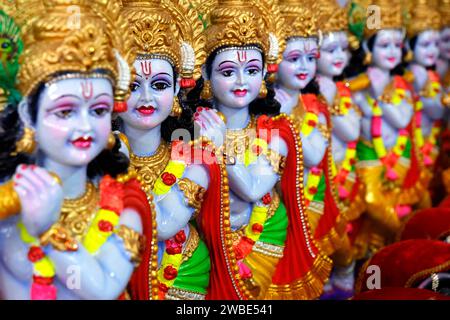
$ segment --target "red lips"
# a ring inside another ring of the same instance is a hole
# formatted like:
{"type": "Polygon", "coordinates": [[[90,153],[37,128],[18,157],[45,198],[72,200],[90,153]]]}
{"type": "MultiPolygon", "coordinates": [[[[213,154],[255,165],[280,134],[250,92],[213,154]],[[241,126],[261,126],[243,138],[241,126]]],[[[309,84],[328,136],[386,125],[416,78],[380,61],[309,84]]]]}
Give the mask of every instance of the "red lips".
{"type": "Polygon", "coordinates": [[[248,91],[245,89],[242,90],[238,89],[236,90],[234,90],[233,93],[238,97],[244,97],[247,93],[248,91]]]}
{"type": "Polygon", "coordinates": [[[396,58],[394,57],[389,57],[387,60],[392,63],[396,62],[396,58]]]}
{"type": "Polygon", "coordinates": [[[333,64],[335,65],[334,66],[337,68],[341,68],[343,66],[343,62],[337,62],[333,64]]]}
{"type": "Polygon", "coordinates": [[[155,112],[155,108],[152,106],[139,106],[141,107],[137,108],[138,112],[144,115],[151,115],[155,112]]]}
{"type": "Polygon", "coordinates": [[[306,79],[308,75],[307,73],[301,73],[296,76],[301,80],[306,80],[306,79]]]}
{"type": "Polygon", "coordinates": [[[72,140],[72,144],[77,148],[82,149],[86,149],[90,148],[91,145],[93,140],[91,137],[85,138],[83,137],[81,137],[77,139],[73,141],[72,140]]]}

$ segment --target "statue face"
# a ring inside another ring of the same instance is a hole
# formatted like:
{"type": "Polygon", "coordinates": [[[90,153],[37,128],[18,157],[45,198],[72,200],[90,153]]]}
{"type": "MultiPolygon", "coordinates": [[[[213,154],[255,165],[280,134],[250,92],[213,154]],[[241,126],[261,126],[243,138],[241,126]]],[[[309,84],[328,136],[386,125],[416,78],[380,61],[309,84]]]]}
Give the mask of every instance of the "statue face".
{"type": "Polygon", "coordinates": [[[344,69],[347,65],[349,61],[348,39],[345,32],[334,32],[327,34],[324,38],[322,46],[320,49],[320,57],[317,63],[318,69],[320,74],[331,77],[337,76],[341,75],[344,69]]]}
{"type": "Polygon", "coordinates": [[[417,38],[416,44],[414,50],[414,61],[419,64],[425,67],[429,67],[435,65],[439,56],[439,32],[434,30],[428,30],[430,31],[425,31],[419,34],[417,38]]]}
{"type": "Polygon", "coordinates": [[[215,99],[219,104],[232,108],[243,108],[247,106],[258,97],[264,76],[263,57],[261,52],[255,49],[240,50],[235,49],[231,50],[227,50],[218,54],[213,60],[212,64],[210,80],[213,94],[215,99]]]}
{"type": "Polygon", "coordinates": [[[306,87],[309,82],[315,77],[317,67],[318,45],[317,40],[313,38],[295,38],[287,42],[287,46],[283,54],[283,59],[279,66],[278,77],[278,82],[283,86],[291,90],[300,90],[306,87]]]}
{"type": "Polygon", "coordinates": [[[450,27],[447,27],[443,29],[440,34],[440,40],[439,44],[440,54],[445,60],[450,60],[450,27]]]}
{"type": "Polygon", "coordinates": [[[372,51],[373,59],[373,65],[385,70],[391,70],[398,66],[402,59],[403,35],[401,31],[392,29],[393,30],[380,30],[377,34],[375,38],[374,46],[372,51]]]}
{"type": "Polygon", "coordinates": [[[120,116],[126,124],[134,128],[142,130],[148,130],[159,126],[162,122],[168,118],[171,112],[176,91],[176,79],[174,79],[174,72],[172,66],[168,61],[161,59],[149,59],[147,60],[135,60],[134,65],[136,72],[135,77],[131,85],[131,94],[127,102],[128,108],[127,112],[120,114],[120,116]]]}
{"type": "Polygon", "coordinates": [[[74,166],[84,166],[90,163],[106,147],[111,128],[111,115],[113,107],[113,90],[111,82],[106,79],[82,79],[78,78],[58,81],[45,87],[39,98],[37,117],[35,125],[36,139],[40,150],[50,159],[58,163],[74,166]]]}

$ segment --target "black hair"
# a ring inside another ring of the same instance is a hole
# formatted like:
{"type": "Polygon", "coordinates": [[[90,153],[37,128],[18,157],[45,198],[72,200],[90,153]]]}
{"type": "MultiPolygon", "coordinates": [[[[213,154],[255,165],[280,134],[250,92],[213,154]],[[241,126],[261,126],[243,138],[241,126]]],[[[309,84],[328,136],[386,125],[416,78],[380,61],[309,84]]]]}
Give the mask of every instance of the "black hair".
{"type": "Polygon", "coordinates": [[[4,110],[0,112],[0,139],[1,143],[0,154],[0,181],[4,181],[11,178],[14,173],[16,168],[19,164],[30,163],[30,159],[24,154],[18,154],[14,155],[16,148],[16,142],[19,140],[23,133],[23,127],[19,118],[16,103],[11,103],[6,106],[4,110]]]}
{"type": "MultiPolygon", "coordinates": [[[[366,72],[368,67],[368,66],[363,64],[366,56],[366,52],[361,44],[360,47],[352,52],[351,53],[351,57],[350,61],[348,65],[343,72],[344,78],[352,78],[358,76],[358,75],[366,72]]],[[[391,75],[400,75],[400,76],[404,75],[406,69],[406,65],[402,62],[392,70],[390,72],[391,75]]],[[[376,37],[378,32],[370,37],[367,41],[367,45],[369,52],[373,52],[373,50],[375,43],[376,37]]],[[[404,58],[408,51],[404,48],[402,50],[402,57],[404,58]]]]}
{"type": "MultiPolygon", "coordinates": [[[[129,165],[129,161],[126,155],[119,151],[120,147],[120,141],[116,136],[116,145],[110,150],[103,150],[88,166],[88,176],[90,179],[108,174],[114,177],[120,174],[126,173],[129,165]]],[[[39,99],[45,87],[45,83],[41,83],[38,87],[35,92],[30,98],[29,110],[32,123],[36,123],[38,111],[38,105],[39,99]]]]}
{"type": "Polygon", "coordinates": [[[299,91],[303,94],[312,94],[319,95],[320,93],[320,87],[316,79],[317,78],[313,78],[304,88],[299,91]]]}
{"type": "MultiPolygon", "coordinates": [[[[265,98],[261,98],[259,97],[252,101],[249,106],[249,110],[250,114],[255,115],[265,115],[274,116],[280,113],[281,106],[275,98],[274,84],[269,82],[266,77],[263,81],[265,80],[267,89],[267,94],[265,98]]],[[[200,79],[202,80],[198,81],[196,87],[190,92],[189,96],[200,102],[195,108],[199,106],[212,106],[211,101],[200,100],[200,94],[203,88],[204,84],[204,79],[200,79]]],[[[219,51],[226,47],[220,47],[212,52],[208,57],[205,64],[206,70],[205,70],[208,77],[211,77],[212,71],[212,64],[219,51]]],[[[265,58],[262,53],[263,65],[265,62],[265,58]]]]}

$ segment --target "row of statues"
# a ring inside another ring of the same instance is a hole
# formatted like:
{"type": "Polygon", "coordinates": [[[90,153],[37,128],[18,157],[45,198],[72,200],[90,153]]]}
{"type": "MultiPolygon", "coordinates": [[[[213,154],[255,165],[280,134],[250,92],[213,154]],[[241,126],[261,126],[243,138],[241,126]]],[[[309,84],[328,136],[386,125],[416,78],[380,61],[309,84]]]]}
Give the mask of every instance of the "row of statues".
{"type": "Polygon", "coordinates": [[[446,141],[450,99],[450,0],[375,0],[371,1],[301,0],[0,0],[0,298],[41,300],[72,299],[204,300],[293,299],[343,299],[365,291],[368,263],[382,265],[410,251],[429,252],[413,261],[407,254],[403,269],[391,262],[399,274],[395,287],[427,287],[430,278],[435,292],[437,272],[445,279],[450,264],[448,203],[441,206],[438,213],[433,209],[450,190],[446,141]],[[441,231],[426,240],[411,240],[427,226],[421,219],[441,231]]]}

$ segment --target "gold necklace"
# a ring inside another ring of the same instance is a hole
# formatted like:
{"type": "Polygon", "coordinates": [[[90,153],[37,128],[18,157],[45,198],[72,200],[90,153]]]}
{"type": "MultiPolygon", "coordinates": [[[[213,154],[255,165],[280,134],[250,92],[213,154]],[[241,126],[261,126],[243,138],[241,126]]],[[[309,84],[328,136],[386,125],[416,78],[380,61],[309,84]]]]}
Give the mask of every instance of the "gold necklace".
{"type": "Polygon", "coordinates": [[[129,170],[131,171],[135,170],[141,182],[141,186],[144,191],[148,196],[153,189],[153,187],[155,182],[167,165],[170,159],[171,155],[171,148],[169,144],[163,141],[159,145],[154,155],[150,156],[138,156],[133,153],[130,146],[127,136],[123,133],[119,133],[119,137],[121,141],[125,144],[129,152],[130,158],[130,163],[129,170]]]}
{"type": "Polygon", "coordinates": [[[154,184],[158,178],[165,168],[170,159],[171,153],[171,148],[166,142],[162,142],[159,146],[154,155],[144,157],[138,156],[130,152],[130,169],[134,169],[137,173],[141,180],[142,188],[148,195],[153,189],[154,184]]]}
{"type": "Polygon", "coordinates": [[[305,113],[305,109],[301,95],[299,95],[298,104],[293,109],[290,116],[293,121],[294,125],[297,130],[301,131],[302,124],[303,122],[303,118],[305,113]]]}
{"type": "Polygon", "coordinates": [[[255,132],[256,124],[255,117],[252,115],[250,120],[246,127],[242,129],[227,129],[226,134],[226,151],[229,156],[235,156],[233,157],[242,156],[246,153],[245,152],[249,147],[251,139],[256,138],[256,130],[255,132]]]}
{"type": "Polygon", "coordinates": [[[99,193],[96,187],[90,181],[86,185],[86,191],[82,196],[76,199],[64,199],[61,211],[61,216],[58,223],[71,232],[73,237],[74,237],[79,241],[81,241],[93,219],[96,213],[99,202],[99,193]]]}

